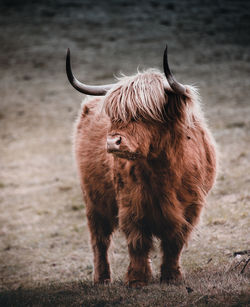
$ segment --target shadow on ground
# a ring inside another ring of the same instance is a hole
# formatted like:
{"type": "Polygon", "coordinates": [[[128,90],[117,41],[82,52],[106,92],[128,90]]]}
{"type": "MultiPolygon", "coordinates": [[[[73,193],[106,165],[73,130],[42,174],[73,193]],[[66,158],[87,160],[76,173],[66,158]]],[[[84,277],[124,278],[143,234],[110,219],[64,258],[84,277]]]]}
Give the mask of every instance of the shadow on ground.
{"type": "Polygon", "coordinates": [[[84,281],[60,283],[54,283],[44,286],[32,288],[20,288],[16,290],[5,291],[0,294],[0,305],[3,306],[101,306],[151,306],[155,305],[164,306],[232,306],[247,306],[250,301],[246,278],[247,271],[242,272],[242,265],[247,262],[241,261],[237,261],[221,270],[215,267],[206,268],[188,275],[182,283],[177,285],[159,285],[158,278],[154,279],[148,286],[138,289],[133,289],[129,288],[121,281],[116,281],[110,285],[94,285],[88,281],[84,281]]]}

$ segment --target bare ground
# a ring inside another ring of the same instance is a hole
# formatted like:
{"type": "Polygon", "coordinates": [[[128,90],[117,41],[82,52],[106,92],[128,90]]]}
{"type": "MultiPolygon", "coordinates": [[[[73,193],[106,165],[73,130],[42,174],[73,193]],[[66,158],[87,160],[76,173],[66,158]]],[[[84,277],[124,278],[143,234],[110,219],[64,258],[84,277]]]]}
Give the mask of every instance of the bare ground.
{"type": "Polygon", "coordinates": [[[236,251],[249,251],[250,163],[250,106],[249,101],[250,75],[250,7],[247,1],[163,1],[157,0],[138,3],[131,1],[76,1],[58,0],[41,4],[23,3],[17,1],[2,1],[0,5],[0,40],[1,44],[0,63],[1,72],[0,97],[0,306],[21,305],[90,305],[94,306],[133,305],[150,306],[155,304],[169,306],[178,305],[247,306],[249,302],[249,264],[243,269],[250,254],[233,256],[236,251]],[[151,284],[143,290],[131,290],[124,287],[122,281],[128,262],[126,244],[122,234],[116,233],[110,253],[114,282],[111,286],[93,287],[91,282],[93,265],[84,209],[72,154],[72,128],[83,97],[69,86],[65,76],[64,66],[66,48],[71,47],[74,71],[85,82],[100,84],[114,81],[113,75],[121,71],[127,74],[134,73],[137,68],[157,67],[161,69],[162,55],[167,40],[169,46],[170,62],[178,79],[184,83],[197,85],[200,89],[204,108],[209,124],[217,141],[220,154],[220,170],[216,186],[210,196],[199,227],[183,254],[182,262],[187,278],[181,286],[159,286],[158,279],[160,256],[158,247],[151,253],[155,275],[151,284]]]}

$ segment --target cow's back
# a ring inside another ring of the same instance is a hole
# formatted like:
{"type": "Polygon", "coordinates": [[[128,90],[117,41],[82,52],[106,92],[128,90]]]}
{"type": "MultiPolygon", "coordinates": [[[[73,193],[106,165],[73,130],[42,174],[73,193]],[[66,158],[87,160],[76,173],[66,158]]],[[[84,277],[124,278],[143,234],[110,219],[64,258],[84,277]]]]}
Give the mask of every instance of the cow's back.
{"type": "Polygon", "coordinates": [[[185,144],[183,144],[184,150],[184,155],[185,159],[183,159],[184,163],[183,169],[185,169],[186,176],[189,176],[188,181],[192,183],[195,186],[200,187],[205,197],[212,187],[214,183],[216,175],[217,164],[216,157],[216,149],[214,140],[208,128],[203,123],[198,125],[195,129],[190,129],[185,140],[185,144]]]}
{"type": "Polygon", "coordinates": [[[108,125],[107,117],[103,114],[101,114],[100,103],[100,98],[96,98],[94,99],[85,101],[83,104],[77,120],[74,135],[74,148],[78,170],[81,182],[81,187],[83,191],[87,209],[87,213],[93,209],[102,215],[111,214],[116,209],[115,194],[112,176],[113,159],[112,155],[108,155],[106,151],[106,140],[108,125]]]}

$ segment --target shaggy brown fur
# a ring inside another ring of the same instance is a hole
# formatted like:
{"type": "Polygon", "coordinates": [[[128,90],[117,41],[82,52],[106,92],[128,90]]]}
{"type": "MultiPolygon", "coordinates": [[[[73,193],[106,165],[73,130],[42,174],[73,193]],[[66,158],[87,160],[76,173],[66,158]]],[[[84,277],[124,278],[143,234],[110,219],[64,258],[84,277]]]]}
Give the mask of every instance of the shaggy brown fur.
{"type": "Polygon", "coordinates": [[[198,221],[207,194],[213,185],[216,172],[216,156],[213,140],[207,128],[200,110],[196,91],[191,87],[187,87],[186,96],[181,96],[171,92],[165,93],[163,86],[164,78],[158,71],[148,71],[122,80],[102,98],[97,98],[85,101],[77,123],[75,138],[75,150],[86,206],[95,266],[94,280],[96,283],[110,281],[110,271],[107,253],[112,232],[119,226],[126,236],[130,260],[127,275],[127,283],[132,286],[139,286],[147,283],[151,275],[149,253],[152,247],[152,239],[154,235],[161,240],[162,255],[161,276],[162,283],[181,279],[181,274],[179,261],[182,248],[187,241],[191,231],[198,221]],[[119,137],[118,149],[107,152],[107,138],[111,139],[119,137]]]}

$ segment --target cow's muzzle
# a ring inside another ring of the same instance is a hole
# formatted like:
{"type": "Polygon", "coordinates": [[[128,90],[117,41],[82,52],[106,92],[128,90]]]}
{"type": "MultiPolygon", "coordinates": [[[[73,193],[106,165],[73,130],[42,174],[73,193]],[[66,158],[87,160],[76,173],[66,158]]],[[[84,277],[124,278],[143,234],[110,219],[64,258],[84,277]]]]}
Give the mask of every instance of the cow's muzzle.
{"type": "Polygon", "coordinates": [[[121,136],[117,135],[115,136],[108,136],[107,139],[107,151],[110,153],[115,152],[120,150],[120,145],[122,141],[122,140],[121,136]]]}

